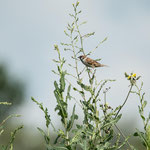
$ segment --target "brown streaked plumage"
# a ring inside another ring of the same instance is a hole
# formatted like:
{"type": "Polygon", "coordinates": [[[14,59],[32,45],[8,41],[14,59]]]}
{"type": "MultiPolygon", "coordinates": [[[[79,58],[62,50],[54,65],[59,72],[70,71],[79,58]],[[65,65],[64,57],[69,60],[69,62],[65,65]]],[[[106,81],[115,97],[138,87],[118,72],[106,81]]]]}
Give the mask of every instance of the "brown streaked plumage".
{"type": "Polygon", "coordinates": [[[108,65],[101,64],[94,60],[90,58],[85,55],[82,55],[78,57],[81,61],[82,63],[88,67],[93,67],[91,68],[100,67],[104,67],[108,65]]]}

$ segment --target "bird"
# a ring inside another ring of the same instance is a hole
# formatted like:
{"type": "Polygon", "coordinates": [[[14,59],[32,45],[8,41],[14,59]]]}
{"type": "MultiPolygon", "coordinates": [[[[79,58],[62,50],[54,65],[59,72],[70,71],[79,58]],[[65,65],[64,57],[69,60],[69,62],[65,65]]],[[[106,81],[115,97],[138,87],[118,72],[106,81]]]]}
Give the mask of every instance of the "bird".
{"type": "Polygon", "coordinates": [[[82,55],[78,57],[85,66],[93,68],[100,67],[107,67],[107,65],[101,64],[98,62],[90,58],[85,55],[82,55]]]}

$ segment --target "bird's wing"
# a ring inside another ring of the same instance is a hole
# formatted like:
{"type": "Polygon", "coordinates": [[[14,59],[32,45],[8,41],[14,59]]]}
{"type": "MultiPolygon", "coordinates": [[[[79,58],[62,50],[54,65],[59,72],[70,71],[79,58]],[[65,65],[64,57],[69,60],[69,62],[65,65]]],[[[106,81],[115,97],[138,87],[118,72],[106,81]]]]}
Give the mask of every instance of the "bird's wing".
{"type": "Polygon", "coordinates": [[[86,60],[87,64],[92,65],[93,65],[93,64],[95,61],[89,58],[86,58],[86,60]]]}
{"type": "Polygon", "coordinates": [[[88,64],[94,67],[100,67],[101,65],[101,64],[92,59],[88,58],[86,60],[88,64]]]}

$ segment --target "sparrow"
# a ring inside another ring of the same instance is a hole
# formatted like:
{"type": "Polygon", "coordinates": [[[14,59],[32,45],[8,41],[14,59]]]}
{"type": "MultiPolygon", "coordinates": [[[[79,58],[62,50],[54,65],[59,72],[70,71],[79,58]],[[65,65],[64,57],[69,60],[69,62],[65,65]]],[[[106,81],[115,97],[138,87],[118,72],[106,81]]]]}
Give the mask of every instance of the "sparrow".
{"type": "Polygon", "coordinates": [[[98,62],[90,58],[85,55],[82,55],[78,57],[85,66],[93,68],[100,67],[104,67],[108,65],[101,64],[98,62]]]}

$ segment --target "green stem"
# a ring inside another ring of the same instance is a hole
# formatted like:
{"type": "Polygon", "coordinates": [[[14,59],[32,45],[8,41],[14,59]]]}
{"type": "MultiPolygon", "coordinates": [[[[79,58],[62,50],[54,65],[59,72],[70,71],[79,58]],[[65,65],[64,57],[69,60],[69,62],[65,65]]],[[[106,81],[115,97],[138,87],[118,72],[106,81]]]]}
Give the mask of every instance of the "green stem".
{"type": "Polygon", "coordinates": [[[118,111],[115,116],[115,119],[117,117],[119,113],[126,103],[130,94],[132,90],[133,85],[131,85],[128,93],[125,100],[122,105],[121,105],[119,110],[118,111]]]}
{"type": "Polygon", "coordinates": [[[78,33],[80,38],[81,48],[82,51],[85,56],[85,53],[83,49],[83,39],[79,29],[79,27],[77,23],[77,12],[75,10],[75,23],[77,30],[78,33]]]}
{"type": "MultiPolygon", "coordinates": [[[[141,106],[142,107],[142,100],[141,91],[137,85],[135,84],[136,87],[138,91],[137,95],[138,94],[139,95],[141,106]]],[[[145,123],[144,119],[142,119],[144,126],[145,131],[146,129],[146,121],[145,123]]],[[[143,108],[142,108],[140,113],[141,113],[142,116],[144,113],[144,112],[143,108]]]]}

